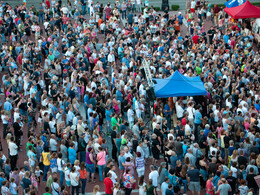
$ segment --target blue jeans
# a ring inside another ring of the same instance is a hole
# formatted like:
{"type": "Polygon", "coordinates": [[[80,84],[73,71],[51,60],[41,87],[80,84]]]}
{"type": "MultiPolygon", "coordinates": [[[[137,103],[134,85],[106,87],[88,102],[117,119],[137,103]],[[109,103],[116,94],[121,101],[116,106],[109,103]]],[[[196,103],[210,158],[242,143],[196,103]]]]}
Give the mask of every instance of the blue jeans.
{"type": "Polygon", "coordinates": [[[86,5],[83,5],[82,8],[82,15],[85,15],[86,13],[86,5]]]}
{"type": "Polygon", "coordinates": [[[59,171],[60,173],[60,186],[62,186],[64,182],[64,172],[63,171],[59,171]]]}
{"type": "Polygon", "coordinates": [[[184,189],[183,193],[185,194],[187,191],[188,182],[185,178],[185,180],[182,180],[183,186],[184,184],[184,189]]]}
{"type": "Polygon", "coordinates": [[[2,38],[2,43],[5,43],[5,34],[3,33],[1,34],[2,38]]]}
{"type": "Polygon", "coordinates": [[[44,164],[43,177],[43,181],[47,181],[47,173],[49,170],[50,166],[45,166],[44,164]]]}
{"type": "Polygon", "coordinates": [[[126,17],[126,10],[122,10],[122,19],[125,19],[126,17]]]}
{"type": "Polygon", "coordinates": [[[80,154],[80,163],[83,162],[87,161],[86,160],[86,152],[85,151],[81,151],[80,154]]]}
{"type": "Polygon", "coordinates": [[[105,166],[107,165],[98,165],[99,173],[99,177],[101,182],[103,182],[103,173],[105,170],[105,166]]]}
{"type": "Polygon", "coordinates": [[[85,193],[85,189],[87,181],[87,179],[81,179],[81,186],[82,184],[81,189],[81,193],[84,195],[85,193]]]}
{"type": "Polygon", "coordinates": [[[39,25],[42,21],[43,24],[43,14],[39,14],[39,25]]]}

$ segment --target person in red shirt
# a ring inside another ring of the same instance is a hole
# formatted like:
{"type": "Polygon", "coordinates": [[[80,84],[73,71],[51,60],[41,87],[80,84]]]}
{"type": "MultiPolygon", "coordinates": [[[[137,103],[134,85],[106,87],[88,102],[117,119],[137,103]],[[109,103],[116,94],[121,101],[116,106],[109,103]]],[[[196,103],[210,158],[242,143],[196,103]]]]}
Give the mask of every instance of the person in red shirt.
{"type": "Polygon", "coordinates": [[[211,175],[207,181],[206,185],[207,193],[209,195],[213,195],[214,193],[215,187],[213,185],[213,181],[212,183],[213,179],[213,175],[212,177],[211,175]]]}
{"type": "Polygon", "coordinates": [[[185,113],[181,121],[181,123],[184,127],[187,123],[187,121],[188,115],[186,114],[185,113]]]}
{"type": "Polygon", "coordinates": [[[192,38],[194,44],[198,44],[199,34],[198,36],[195,32],[195,34],[192,38]]]}
{"type": "Polygon", "coordinates": [[[113,193],[113,181],[111,180],[112,174],[110,173],[108,173],[106,178],[104,179],[105,191],[106,195],[112,195],[113,193]]]}
{"type": "Polygon", "coordinates": [[[50,7],[50,1],[48,0],[46,0],[46,4],[49,9],[50,7]]]}

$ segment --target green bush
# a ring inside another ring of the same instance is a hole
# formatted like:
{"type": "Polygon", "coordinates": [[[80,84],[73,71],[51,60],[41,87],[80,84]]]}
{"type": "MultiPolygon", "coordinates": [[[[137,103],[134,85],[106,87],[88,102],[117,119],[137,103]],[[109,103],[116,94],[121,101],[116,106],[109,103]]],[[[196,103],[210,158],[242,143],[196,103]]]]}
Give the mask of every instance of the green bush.
{"type": "Polygon", "coordinates": [[[258,3],[251,3],[256,6],[260,6],[260,2],[256,2],[258,3]]]}
{"type": "Polygon", "coordinates": [[[159,11],[161,11],[161,8],[159,7],[154,7],[154,10],[158,12],[159,11]]]}
{"type": "MultiPolygon", "coordinates": [[[[158,11],[156,12],[161,11],[161,8],[159,7],[153,7],[155,11],[158,11]]],[[[144,12],[142,11],[146,8],[144,7],[141,8],[142,12],[144,12]]],[[[149,10],[151,9],[150,7],[149,10]]]]}
{"type": "Polygon", "coordinates": [[[223,4],[217,4],[219,8],[223,7],[227,7],[223,4]]]}
{"type": "Polygon", "coordinates": [[[171,7],[172,11],[176,11],[179,10],[180,6],[178,5],[172,5],[171,7]]]}

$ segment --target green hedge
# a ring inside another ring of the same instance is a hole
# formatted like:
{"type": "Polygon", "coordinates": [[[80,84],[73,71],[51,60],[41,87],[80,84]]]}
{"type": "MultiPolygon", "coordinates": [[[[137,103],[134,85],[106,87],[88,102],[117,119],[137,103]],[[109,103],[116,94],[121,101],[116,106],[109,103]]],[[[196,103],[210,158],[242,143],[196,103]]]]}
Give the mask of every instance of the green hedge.
{"type": "Polygon", "coordinates": [[[180,6],[178,5],[172,5],[171,8],[172,11],[176,11],[179,10],[180,6]]]}
{"type": "Polygon", "coordinates": [[[154,7],[154,10],[158,12],[159,11],[161,11],[161,8],[159,7],[154,7]]]}
{"type": "Polygon", "coordinates": [[[251,3],[256,6],[260,6],[260,2],[256,2],[258,3],[251,3]]]}
{"type": "MultiPolygon", "coordinates": [[[[156,12],[161,11],[161,8],[159,7],[153,7],[155,11],[158,11],[156,12]]],[[[140,8],[142,9],[142,13],[145,8],[146,7],[144,7],[140,8]]],[[[150,7],[149,9],[151,9],[150,7]]]]}
{"type": "Polygon", "coordinates": [[[219,8],[221,7],[225,7],[223,8],[227,7],[223,4],[217,4],[219,8]]]}

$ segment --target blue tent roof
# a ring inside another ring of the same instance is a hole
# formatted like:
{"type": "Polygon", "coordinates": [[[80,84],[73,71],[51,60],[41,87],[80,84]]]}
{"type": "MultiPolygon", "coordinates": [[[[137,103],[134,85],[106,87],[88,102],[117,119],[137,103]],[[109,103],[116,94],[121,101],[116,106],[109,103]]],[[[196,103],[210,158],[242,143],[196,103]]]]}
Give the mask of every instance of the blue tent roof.
{"type": "Polygon", "coordinates": [[[182,75],[179,71],[175,71],[171,76],[165,79],[155,79],[156,82],[154,90],[157,98],[177,97],[182,96],[192,96],[203,95],[207,95],[207,92],[202,81],[201,80],[199,76],[197,77],[187,77],[182,75]]]}
{"type": "Polygon", "coordinates": [[[227,7],[230,8],[239,6],[245,3],[247,1],[245,0],[231,0],[225,3],[226,8],[227,7]]]}

